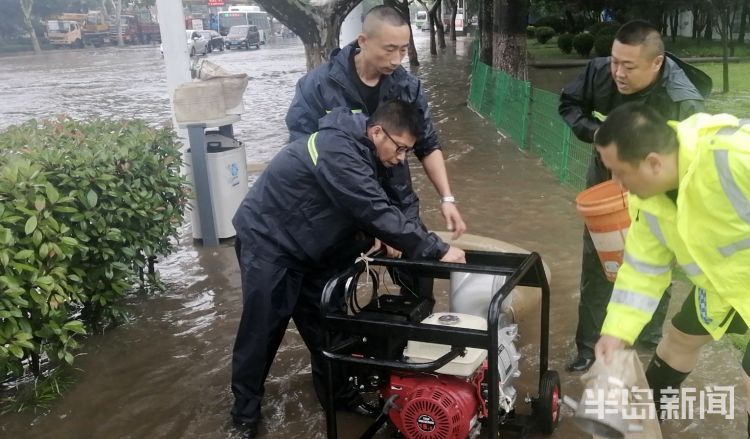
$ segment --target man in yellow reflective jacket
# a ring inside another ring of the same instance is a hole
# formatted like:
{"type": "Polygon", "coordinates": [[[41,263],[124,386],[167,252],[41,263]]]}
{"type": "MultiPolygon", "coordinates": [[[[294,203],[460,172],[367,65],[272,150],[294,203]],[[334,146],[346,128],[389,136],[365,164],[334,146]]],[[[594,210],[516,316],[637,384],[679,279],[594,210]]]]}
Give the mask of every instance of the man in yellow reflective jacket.
{"type": "MultiPolygon", "coordinates": [[[[667,328],[645,373],[657,402],[664,409],[664,389],[677,389],[695,366],[702,346],[726,333],[745,333],[750,319],[750,153],[750,120],[741,120],[729,115],[696,114],[682,122],[667,122],[654,110],[639,104],[628,104],[613,111],[596,134],[595,143],[605,165],[612,173],[613,178],[630,191],[629,206],[632,223],[626,240],[624,262],[619,270],[599,340],[595,349],[597,358],[610,362],[613,352],[633,343],[656,309],[662,293],[671,281],[673,267],[678,266],[688,277],[695,287],[667,328]]],[[[742,363],[746,388],[750,392],[750,350],[746,349],[742,363]]]]}

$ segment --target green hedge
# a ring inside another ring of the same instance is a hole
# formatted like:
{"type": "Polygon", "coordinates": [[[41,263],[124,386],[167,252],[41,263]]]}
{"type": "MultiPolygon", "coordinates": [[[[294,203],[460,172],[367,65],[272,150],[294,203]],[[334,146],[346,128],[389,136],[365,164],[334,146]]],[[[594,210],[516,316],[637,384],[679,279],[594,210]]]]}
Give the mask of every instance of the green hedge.
{"type": "Polygon", "coordinates": [[[558,36],[557,43],[558,47],[563,53],[568,54],[572,53],[573,47],[573,40],[574,36],[570,33],[565,33],[558,36]]]}
{"type": "Polygon", "coordinates": [[[62,361],[72,363],[79,336],[103,324],[108,324],[123,316],[117,302],[136,284],[136,275],[147,266],[149,257],[169,253],[187,202],[185,180],[180,176],[181,156],[173,130],[151,128],[141,121],[100,120],[83,122],[60,118],[52,121],[31,121],[0,132],[0,377],[17,376],[28,366],[35,375],[39,375],[39,361],[46,356],[53,365],[62,361]]]}
{"type": "Polygon", "coordinates": [[[589,57],[590,52],[594,45],[594,38],[590,33],[584,32],[576,35],[573,40],[573,46],[576,51],[580,56],[585,58],[589,57]]]}
{"type": "Polygon", "coordinates": [[[555,36],[555,30],[551,27],[544,26],[540,27],[535,27],[535,35],[536,39],[540,44],[544,44],[548,42],[551,38],[555,36]]]}

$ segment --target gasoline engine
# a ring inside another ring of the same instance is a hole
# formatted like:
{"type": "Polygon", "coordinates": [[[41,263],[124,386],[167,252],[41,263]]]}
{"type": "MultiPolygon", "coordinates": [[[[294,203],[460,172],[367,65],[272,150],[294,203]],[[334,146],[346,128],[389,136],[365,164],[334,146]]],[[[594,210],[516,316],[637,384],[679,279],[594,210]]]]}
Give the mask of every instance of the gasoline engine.
{"type": "MultiPolygon", "coordinates": [[[[387,367],[383,364],[425,364],[441,359],[452,350],[451,344],[432,343],[407,339],[409,335],[396,332],[388,336],[369,336],[347,354],[354,358],[377,358],[385,361],[357,367],[353,381],[361,391],[376,391],[385,404],[383,412],[405,439],[461,439],[478,437],[489,412],[488,363],[487,350],[469,347],[441,367],[429,372],[416,372],[404,367],[387,367]]],[[[486,317],[493,294],[506,282],[504,276],[461,273],[451,273],[450,311],[432,313],[433,300],[403,295],[377,295],[374,291],[371,301],[363,308],[352,302],[353,294],[347,294],[355,318],[388,325],[392,322],[431,325],[487,331],[488,325],[486,317]]],[[[515,412],[517,394],[513,381],[520,376],[519,365],[520,356],[514,344],[518,338],[517,322],[522,309],[532,308],[522,297],[515,294],[506,298],[501,307],[498,323],[497,351],[498,355],[498,392],[499,424],[515,424],[519,416],[515,412]]],[[[549,406],[549,425],[541,429],[549,434],[557,423],[559,383],[556,373],[548,371],[542,381],[539,401],[546,401],[549,406]]],[[[353,293],[357,279],[352,279],[347,284],[348,293],[353,293]]],[[[374,276],[373,285],[379,284],[374,276]]],[[[449,338],[443,343],[452,343],[449,338]]]]}
{"type": "MultiPolygon", "coordinates": [[[[465,352],[434,372],[425,373],[390,370],[369,371],[369,388],[377,387],[381,396],[389,405],[388,415],[391,422],[406,439],[461,439],[478,437],[481,426],[480,420],[487,418],[487,403],[488,391],[485,377],[487,370],[487,350],[468,347],[465,352]]],[[[420,322],[424,324],[486,330],[487,322],[485,318],[469,314],[453,312],[428,314],[432,304],[425,300],[384,295],[363,308],[359,316],[375,320],[420,322]]],[[[501,318],[502,324],[498,334],[499,401],[501,416],[507,416],[512,413],[516,400],[516,391],[511,382],[520,375],[518,368],[519,357],[514,342],[517,337],[517,325],[512,323],[510,314],[504,314],[501,318]]],[[[407,340],[388,340],[370,339],[364,355],[395,359],[412,363],[423,363],[436,360],[449,352],[451,347],[447,345],[407,340]]]]}
{"type": "MultiPolygon", "coordinates": [[[[481,426],[479,421],[487,416],[487,385],[484,379],[487,369],[487,350],[468,348],[463,356],[458,357],[433,373],[411,373],[391,371],[387,384],[381,388],[382,397],[391,404],[389,415],[390,420],[406,439],[458,439],[478,437],[481,426]]],[[[506,415],[512,412],[516,398],[516,391],[512,384],[513,379],[519,376],[518,365],[519,358],[513,341],[517,334],[517,325],[511,324],[499,330],[500,407],[502,414],[506,415]]],[[[486,330],[486,320],[482,317],[457,313],[434,313],[421,322],[433,325],[448,325],[456,327],[486,330]]],[[[421,342],[409,341],[404,352],[405,361],[424,362],[436,360],[450,350],[450,346],[421,342]]]]}

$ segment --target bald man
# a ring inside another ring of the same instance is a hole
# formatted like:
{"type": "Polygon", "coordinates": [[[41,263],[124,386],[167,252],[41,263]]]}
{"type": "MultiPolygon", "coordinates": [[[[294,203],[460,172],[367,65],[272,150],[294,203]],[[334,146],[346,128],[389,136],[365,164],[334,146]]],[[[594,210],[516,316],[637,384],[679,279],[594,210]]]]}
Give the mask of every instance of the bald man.
{"type": "MultiPolygon", "coordinates": [[[[286,116],[286,121],[292,140],[318,131],[318,120],[334,108],[343,107],[370,115],[376,111],[380,103],[393,99],[398,99],[415,105],[423,120],[423,127],[414,149],[415,155],[421,162],[428,177],[438,193],[441,213],[445,219],[448,230],[452,230],[454,239],[458,238],[466,230],[466,226],[455,204],[441,150],[421,81],[402,67],[401,63],[408,50],[410,35],[409,25],[397,11],[387,6],[375,6],[365,16],[362,31],[354,42],[331,53],[330,61],[310,72],[298,81],[295,96],[286,116]]],[[[407,160],[393,168],[384,185],[390,200],[409,218],[418,218],[419,201],[412,189],[407,160]]],[[[389,249],[390,255],[397,255],[401,249],[389,249]]]]}
{"type": "MultiPolygon", "coordinates": [[[[559,112],[579,140],[591,144],[604,116],[617,107],[630,102],[642,103],[654,109],[667,120],[681,120],[703,109],[703,99],[710,93],[711,81],[703,72],[666,53],[659,31],[647,21],[635,20],[623,25],[616,34],[609,57],[595,58],[589,62],[586,69],[572,82],[563,88],[560,99],[559,112]]],[[[580,372],[588,370],[594,361],[594,347],[598,339],[614,285],[605,276],[590,234],[585,229],[584,234],[578,325],[576,335],[577,356],[565,367],[568,372],[580,372]]],[[[649,348],[655,347],[660,339],[670,296],[668,289],[651,321],[640,334],[637,344],[649,348]]],[[[602,162],[598,152],[594,150],[587,174],[586,188],[610,179],[610,174],[602,162]]]]}

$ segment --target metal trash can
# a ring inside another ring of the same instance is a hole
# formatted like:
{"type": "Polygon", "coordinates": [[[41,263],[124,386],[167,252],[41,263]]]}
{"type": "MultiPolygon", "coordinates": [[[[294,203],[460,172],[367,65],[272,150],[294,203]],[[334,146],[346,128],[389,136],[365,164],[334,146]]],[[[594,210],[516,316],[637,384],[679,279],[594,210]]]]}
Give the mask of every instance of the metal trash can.
{"type": "MultiPolygon", "coordinates": [[[[248,177],[247,172],[246,149],[243,143],[235,139],[213,132],[206,132],[208,177],[215,218],[216,233],[219,239],[234,237],[236,233],[231,221],[248,190],[248,177]]],[[[191,195],[190,202],[192,234],[194,239],[202,239],[199,214],[194,190],[191,195]]],[[[184,172],[190,184],[194,184],[192,168],[192,158],[191,151],[187,150],[184,155],[184,172]]]]}

